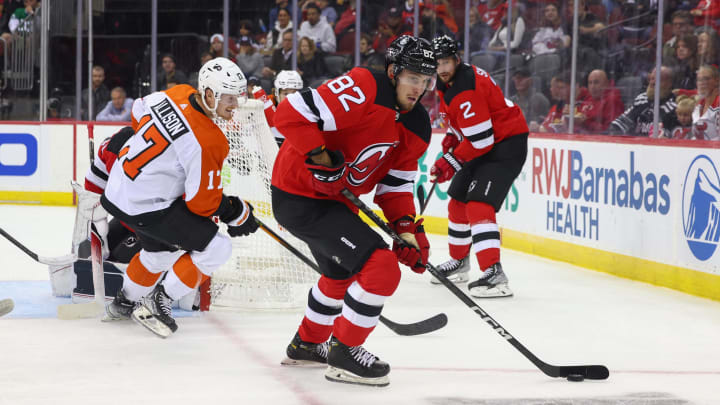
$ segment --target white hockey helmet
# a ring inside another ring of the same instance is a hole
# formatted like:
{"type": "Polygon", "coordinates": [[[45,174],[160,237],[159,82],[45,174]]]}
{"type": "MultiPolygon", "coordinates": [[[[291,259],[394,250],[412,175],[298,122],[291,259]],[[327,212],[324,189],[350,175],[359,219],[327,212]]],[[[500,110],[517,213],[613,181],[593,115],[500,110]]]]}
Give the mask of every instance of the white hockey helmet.
{"type": "Polygon", "coordinates": [[[276,76],[274,83],[275,93],[276,98],[280,89],[293,89],[298,90],[302,89],[303,85],[303,81],[300,75],[297,71],[291,70],[281,70],[276,76]]]}
{"type": "Polygon", "coordinates": [[[247,81],[240,68],[235,63],[228,59],[223,57],[218,57],[206,62],[201,68],[198,75],[198,87],[203,105],[215,114],[221,94],[227,94],[238,98],[238,104],[243,104],[247,99],[247,81]],[[205,99],[205,89],[209,89],[213,92],[215,99],[215,105],[211,106],[207,105],[205,99]]]}

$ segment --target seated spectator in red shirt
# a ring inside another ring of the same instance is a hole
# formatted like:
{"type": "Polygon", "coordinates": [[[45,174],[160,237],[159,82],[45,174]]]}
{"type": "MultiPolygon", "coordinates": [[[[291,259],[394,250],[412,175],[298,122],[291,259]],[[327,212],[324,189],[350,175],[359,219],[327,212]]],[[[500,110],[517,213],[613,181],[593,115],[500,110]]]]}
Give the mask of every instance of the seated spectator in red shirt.
{"type": "MultiPolygon", "coordinates": [[[[478,10],[482,21],[488,25],[495,31],[501,26],[502,22],[506,17],[507,11],[507,2],[504,0],[487,0],[487,2],[483,2],[478,5],[478,10]]],[[[516,6],[515,2],[512,6],[516,6]]]]}
{"type": "Polygon", "coordinates": [[[720,18],[720,0],[700,0],[695,8],[690,11],[690,13],[694,18],[694,25],[698,27],[702,26],[715,28],[717,31],[718,27],[716,19],[720,18]]]}
{"type": "Polygon", "coordinates": [[[577,112],[575,116],[575,127],[577,132],[585,133],[598,134],[605,133],[611,122],[624,111],[624,107],[619,90],[610,84],[605,71],[598,69],[592,71],[588,77],[588,86],[586,91],[578,97],[580,101],[577,112]]]}
{"type": "Polygon", "coordinates": [[[530,132],[544,132],[567,133],[569,121],[569,107],[571,83],[569,74],[565,73],[561,73],[556,75],[551,79],[550,90],[552,102],[553,103],[548,113],[543,122],[539,125],[531,123],[530,128],[530,132]]]}

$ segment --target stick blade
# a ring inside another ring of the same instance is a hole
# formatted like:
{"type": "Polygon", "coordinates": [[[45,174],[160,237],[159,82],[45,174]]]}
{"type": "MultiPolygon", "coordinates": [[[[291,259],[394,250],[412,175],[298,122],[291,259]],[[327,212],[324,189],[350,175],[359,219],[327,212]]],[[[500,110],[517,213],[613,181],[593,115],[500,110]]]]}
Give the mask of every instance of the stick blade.
{"type": "Polygon", "coordinates": [[[447,325],[448,321],[446,314],[440,313],[428,319],[414,323],[408,324],[400,324],[389,320],[381,315],[380,320],[382,323],[399,335],[406,336],[412,336],[430,333],[442,328],[447,325]]]}
{"type": "Polygon", "coordinates": [[[586,365],[582,366],[563,366],[557,367],[557,373],[545,373],[550,376],[555,377],[566,377],[571,374],[576,374],[583,375],[585,379],[598,380],[606,380],[609,376],[609,372],[608,368],[602,365],[586,365]]]}
{"type": "Polygon", "coordinates": [[[37,261],[43,264],[54,266],[63,266],[71,264],[77,261],[77,255],[73,253],[68,255],[55,257],[50,257],[38,256],[37,261]]]}
{"type": "Polygon", "coordinates": [[[58,319],[67,320],[96,318],[105,313],[105,307],[97,302],[92,302],[77,304],[68,304],[58,305],[57,314],[58,319]]]}

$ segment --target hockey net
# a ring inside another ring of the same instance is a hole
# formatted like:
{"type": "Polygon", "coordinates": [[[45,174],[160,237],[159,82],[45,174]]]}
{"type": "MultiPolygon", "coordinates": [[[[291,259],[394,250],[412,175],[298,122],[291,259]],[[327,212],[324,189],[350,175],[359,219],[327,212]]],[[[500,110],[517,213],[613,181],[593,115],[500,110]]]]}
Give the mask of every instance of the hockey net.
{"type": "MultiPolygon", "coordinates": [[[[273,309],[299,308],[305,305],[309,289],[318,277],[317,273],[287,250],[261,229],[249,236],[232,238],[233,250],[230,260],[212,275],[209,292],[211,301],[210,309],[248,309],[252,308],[273,309]]],[[[218,125],[229,139],[230,151],[222,173],[224,194],[235,195],[251,203],[254,207],[254,215],[308,257],[312,258],[307,245],[280,227],[273,216],[270,191],[272,167],[278,152],[278,148],[264,115],[262,102],[258,100],[247,100],[235,113],[232,121],[217,120],[218,125]]]]}

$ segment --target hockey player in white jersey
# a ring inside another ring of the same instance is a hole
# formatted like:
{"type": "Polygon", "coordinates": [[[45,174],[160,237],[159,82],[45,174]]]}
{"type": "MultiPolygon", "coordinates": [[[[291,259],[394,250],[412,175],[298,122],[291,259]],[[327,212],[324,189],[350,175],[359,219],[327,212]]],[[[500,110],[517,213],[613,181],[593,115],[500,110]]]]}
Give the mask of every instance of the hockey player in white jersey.
{"type": "Polygon", "coordinates": [[[223,195],[221,169],[229,151],[228,140],[212,119],[230,120],[239,103],[244,103],[247,91],[245,78],[237,65],[225,58],[215,58],[200,68],[197,90],[187,85],[178,85],[166,91],[156,92],[136,101],[133,106],[133,126],[135,133],[121,148],[115,168],[111,171],[101,202],[108,212],[133,228],[144,247],[129,263],[121,291],[106,309],[110,319],[133,319],[161,337],[167,337],[178,329],[171,315],[171,303],[195,289],[204,274],[208,276],[230,258],[232,248],[230,239],[220,231],[210,217],[217,216],[228,225],[229,236],[243,236],[256,231],[258,226],[253,217],[251,205],[237,197],[223,195]],[[166,277],[159,283],[161,276],[167,272],[166,277]]]}
{"type": "Polygon", "coordinates": [[[264,105],[264,111],[267,122],[279,148],[286,138],[276,129],[274,122],[274,117],[276,108],[288,95],[296,92],[303,88],[303,81],[298,72],[291,70],[282,70],[277,74],[274,82],[273,97],[268,97],[264,91],[260,86],[256,87],[253,91],[253,98],[263,101],[264,105]]]}

